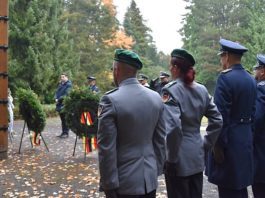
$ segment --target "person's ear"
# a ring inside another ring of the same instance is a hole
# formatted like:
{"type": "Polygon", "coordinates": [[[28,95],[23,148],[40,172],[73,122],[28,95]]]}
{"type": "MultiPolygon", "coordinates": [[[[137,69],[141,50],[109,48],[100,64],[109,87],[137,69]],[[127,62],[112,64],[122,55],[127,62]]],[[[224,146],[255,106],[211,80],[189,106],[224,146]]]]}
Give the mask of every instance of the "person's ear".
{"type": "Polygon", "coordinates": [[[260,73],[262,73],[260,74],[264,76],[265,74],[265,68],[262,68],[260,73]]]}

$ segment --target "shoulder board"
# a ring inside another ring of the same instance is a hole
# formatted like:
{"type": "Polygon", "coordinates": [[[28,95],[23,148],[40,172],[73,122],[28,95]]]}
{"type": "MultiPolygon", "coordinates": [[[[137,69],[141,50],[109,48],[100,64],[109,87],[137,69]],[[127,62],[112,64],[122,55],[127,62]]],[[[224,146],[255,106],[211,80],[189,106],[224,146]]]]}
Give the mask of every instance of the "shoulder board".
{"type": "Polygon", "coordinates": [[[178,82],[175,81],[171,81],[173,82],[170,82],[163,87],[168,88],[172,86],[178,82]]]}
{"type": "Polygon", "coordinates": [[[204,86],[204,84],[200,82],[196,81],[195,82],[197,83],[204,86]]]}
{"type": "Polygon", "coordinates": [[[226,69],[221,72],[222,73],[227,73],[233,70],[230,68],[228,69],[226,69]]]}
{"type": "Polygon", "coordinates": [[[247,73],[250,73],[248,74],[252,75],[251,71],[250,71],[247,69],[245,69],[247,73]]]}
{"type": "Polygon", "coordinates": [[[228,69],[226,69],[221,72],[222,73],[224,74],[229,72],[233,70],[230,68],[228,69]]]}
{"type": "Polygon", "coordinates": [[[106,93],[106,95],[116,91],[117,90],[119,89],[117,88],[115,88],[111,90],[106,92],[105,95],[106,93]]]}
{"type": "Polygon", "coordinates": [[[264,86],[265,85],[265,81],[262,81],[257,84],[259,86],[264,86]]]}

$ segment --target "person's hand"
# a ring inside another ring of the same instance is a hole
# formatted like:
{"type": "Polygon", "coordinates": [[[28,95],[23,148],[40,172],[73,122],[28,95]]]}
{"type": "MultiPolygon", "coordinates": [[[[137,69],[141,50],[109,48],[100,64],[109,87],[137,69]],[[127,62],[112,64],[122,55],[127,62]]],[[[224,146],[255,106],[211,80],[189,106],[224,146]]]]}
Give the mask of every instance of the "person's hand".
{"type": "Polygon", "coordinates": [[[176,163],[173,163],[166,161],[164,167],[164,173],[167,175],[172,176],[176,176],[177,174],[177,167],[176,163]]]}
{"type": "Polygon", "coordinates": [[[223,163],[224,159],[224,153],[223,148],[222,148],[218,145],[216,144],[213,149],[213,153],[214,159],[216,162],[216,163],[220,164],[223,163]]]}
{"type": "Polygon", "coordinates": [[[106,198],[118,198],[117,193],[115,189],[110,189],[112,190],[104,190],[104,192],[106,196],[106,198]]]}

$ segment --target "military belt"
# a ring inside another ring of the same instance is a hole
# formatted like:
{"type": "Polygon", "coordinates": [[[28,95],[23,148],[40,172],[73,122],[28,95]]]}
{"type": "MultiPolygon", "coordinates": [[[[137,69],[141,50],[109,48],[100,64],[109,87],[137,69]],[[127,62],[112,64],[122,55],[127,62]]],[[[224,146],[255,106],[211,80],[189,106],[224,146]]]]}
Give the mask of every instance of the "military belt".
{"type": "Polygon", "coordinates": [[[236,119],[232,121],[240,124],[245,124],[252,123],[252,118],[238,118],[240,119],[236,119]]]}

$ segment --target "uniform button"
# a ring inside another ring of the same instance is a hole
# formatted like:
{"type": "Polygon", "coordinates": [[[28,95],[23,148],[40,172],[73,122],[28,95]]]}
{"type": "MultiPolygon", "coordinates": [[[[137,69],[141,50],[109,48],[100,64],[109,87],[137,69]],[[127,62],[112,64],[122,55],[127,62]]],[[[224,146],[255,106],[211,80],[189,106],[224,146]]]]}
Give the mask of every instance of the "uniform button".
{"type": "Polygon", "coordinates": [[[243,122],[245,120],[241,119],[240,122],[243,122]]]}

